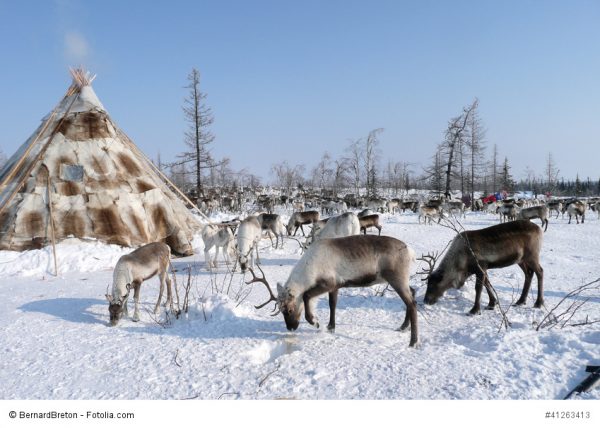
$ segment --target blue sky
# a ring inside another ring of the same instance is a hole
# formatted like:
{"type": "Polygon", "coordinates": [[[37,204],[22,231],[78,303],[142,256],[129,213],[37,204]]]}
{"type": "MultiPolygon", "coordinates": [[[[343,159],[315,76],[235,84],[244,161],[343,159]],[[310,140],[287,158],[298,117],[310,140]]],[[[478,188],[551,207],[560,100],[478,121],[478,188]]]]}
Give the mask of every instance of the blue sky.
{"type": "Polygon", "coordinates": [[[246,168],[268,180],[270,166],[285,159],[312,168],[326,149],[334,156],[341,155],[349,140],[364,137],[374,128],[384,128],[381,138],[382,159],[413,162],[416,174],[429,162],[449,120],[476,97],[480,99],[480,113],[487,129],[487,146],[497,145],[501,157],[507,156],[516,176],[522,176],[527,166],[542,175],[547,154],[552,152],[562,177],[600,177],[600,4],[596,1],[175,1],[0,1],[0,149],[9,156],[34,131],[42,117],[56,105],[71,81],[66,67],[81,63],[98,75],[93,87],[112,117],[148,156],[170,160],[184,149],[183,138],[185,126],[181,109],[188,72],[195,66],[202,74],[201,85],[215,116],[213,155],[230,157],[236,169],[246,168]]]}

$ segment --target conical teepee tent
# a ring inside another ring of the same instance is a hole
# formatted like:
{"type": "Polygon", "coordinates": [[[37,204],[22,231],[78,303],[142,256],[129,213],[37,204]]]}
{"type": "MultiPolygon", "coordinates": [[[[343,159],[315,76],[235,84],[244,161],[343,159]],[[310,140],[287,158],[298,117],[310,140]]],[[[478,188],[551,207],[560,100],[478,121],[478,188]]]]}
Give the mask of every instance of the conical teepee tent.
{"type": "Polygon", "coordinates": [[[108,243],[135,247],[149,242],[162,241],[167,243],[175,253],[186,255],[193,253],[190,243],[194,232],[201,226],[168,185],[168,181],[116,125],[109,116],[90,85],[93,78],[81,69],[71,70],[73,82],[63,99],[0,171],[0,250],[23,250],[41,247],[48,244],[52,236],[58,241],[68,237],[99,240],[108,243]]]}

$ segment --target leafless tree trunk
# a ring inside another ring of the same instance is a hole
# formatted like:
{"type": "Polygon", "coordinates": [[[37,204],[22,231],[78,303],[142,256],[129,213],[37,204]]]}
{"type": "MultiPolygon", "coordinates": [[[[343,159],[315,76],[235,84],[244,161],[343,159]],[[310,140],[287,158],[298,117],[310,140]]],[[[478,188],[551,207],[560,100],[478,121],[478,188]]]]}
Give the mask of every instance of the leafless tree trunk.
{"type": "Polygon", "coordinates": [[[327,152],[325,152],[317,166],[312,170],[312,176],[313,186],[318,188],[322,191],[329,187],[333,187],[332,183],[332,176],[334,172],[330,166],[332,162],[331,155],[327,152]]]}
{"type": "Polygon", "coordinates": [[[492,187],[492,192],[497,192],[498,190],[497,182],[498,172],[498,153],[497,146],[498,145],[494,144],[493,149],[491,164],[490,179],[491,177],[492,187]]]}
{"type": "Polygon", "coordinates": [[[447,198],[451,198],[451,182],[453,174],[453,169],[455,165],[456,161],[455,157],[463,144],[465,143],[467,125],[471,114],[474,108],[477,108],[475,103],[464,109],[462,114],[450,120],[445,135],[445,140],[442,144],[442,147],[447,155],[445,178],[446,180],[444,193],[447,198]]]}
{"type": "Polygon", "coordinates": [[[354,192],[357,197],[361,196],[360,195],[360,187],[362,171],[361,166],[361,139],[351,141],[351,142],[347,150],[349,153],[348,162],[350,171],[351,171],[353,180],[354,188],[354,192]]]}
{"type": "Polygon", "coordinates": [[[468,176],[468,180],[467,187],[469,187],[471,203],[476,199],[474,194],[477,180],[481,179],[480,174],[483,161],[483,156],[485,132],[478,114],[478,99],[476,98],[472,105],[472,112],[468,122],[469,134],[467,139],[465,148],[470,161],[470,173],[468,176]]]}
{"type": "Polygon", "coordinates": [[[377,128],[370,132],[365,142],[363,161],[364,163],[364,168],[366,179],[366,183],[367,197],[373,198],[377,197],[377,174],[376,170],[377,166],[377,148],[379,141],[377,135],[383,131],[383,128],[377,128]]]}
{"type": "Polygon", "coordinates": [[[333,194],[334,198],[337,198],[339,192],[345,187],[344,184],[349,181],[348,174],[349,166],[347,158],[342,158],[334,161],[333,180],[333,194]]]}
{"type": "Polygon", "coordinates": [[[546,167],[544,172],[546,180],[547,190],[552,191],[555,187],[556,183],[558,179],[559,169],[557,168],[551,152],[549,152],[546,161],[546,167]]]}
{"type": "Polygon", "coordinates": [[[192,171],[195,176],[196,191],[199,199],[204,195],[202,175],[202,170],[210,167],[211,158],[209,152],[208,145],[214,141],[214,135],[206,129],[213,123],[212,111],[204,102],[206,95],[200,91],[200,72],[194,67],[187,78],[189,84],[184,88],[188,89],[188,95],[184,101],[183,111],[185,119],[189,126],[185,134],[185,142],[187,146],[191,148],[191,151],[185,152],[178,156],[182,160],[178,163],[191,163],[193,166],[192,171]]]}

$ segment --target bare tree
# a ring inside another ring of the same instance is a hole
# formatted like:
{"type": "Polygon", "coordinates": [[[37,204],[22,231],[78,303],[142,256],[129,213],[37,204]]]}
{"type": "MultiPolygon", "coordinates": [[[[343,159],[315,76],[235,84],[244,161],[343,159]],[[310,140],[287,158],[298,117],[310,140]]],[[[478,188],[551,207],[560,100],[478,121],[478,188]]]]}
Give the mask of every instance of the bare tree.
{"type": "Polygon", "coordinates": [[[317,187],[322,191],[329,187],[333,187],[332,182],[332,177],[334,172],[331,167],[332,161],[331,155],[327,152],[325,152],[322,157],[320,161],[314,169],[313,167],[312,176],[313,186],[317,187]]]}
{"type": "Polygon", "coordinates": [[[345,187],[345,183],[349,182],[349,163],[347,158],[342,158],[334,160],[333,170],[332,185],[333,197],[337,198],[339,192],[345,187]]]}
{"type": "Polygon", "coordinates": [[[463,112],[458,116],[451,119],[448,124],[448,127],[445,133],[445,138],[441,146],[446,156],[445,165],[445,189],[444,193],[446,197],[450,198],[451,181],[453,177],[453,169],[458,161],[460,160],[457,155],[465,142],[467,126],[471,113],[476,107],[476,103],[474,103],[467,107],[463,108],[463,112]]]}
{"type": "Polygon", "coordinates": [[[367,197],[373,198],[377,197],[377,166],[378,154],[377,149],[379,142],[377,135],[382,132],[384,128],[378,128],[369,132],[369,134],[364,144],[364,150],[363,161],[366,183],[367,197]]]}
{"type": "Polygon", "coordinates": [[[198,198],[204,196],[202,170],[211,167],[212,160],[208,147],[215,139],[214,135],[207,129],[214,121],[211,109],[204,102],[206,95],[200,91],[200,72],[194,67],[187,78],[189,84],[184,88],[188,89],[188,95],[185,99],[183,109],[185,119],[189,126],[185,134],[184,140],[186,144],[191,150],[183,153],[178,156],[182,161],[176,163],[190,164],[192,167],[191,171],[195,177],[195,188],[198,198]]]}
{"type": "Polygon", "coordinates": [[[558,180],[558,175],[560,171],[559,170],[556,165],[551,152],[549,152],[546,161],[546,166],[544,172],[546,182],[547,190],[552,191],[555,187],[558,180]]]}
{"type": "Polygon", "coordinates": [[[285,194],[289,196],[292,192],[292,188],[301,184],[302,184],[303,180],[304,165],[297,165],[293,167],[290,166],[287,161],[283,161],[282,163],[274,164],[271,169],[276,179],[278,186],[285,191],[285,194]]]}
{"type": "Polygon", "coordinates": [[[492,192],[496,192],[498,189],[498,176],[499,176],[498,172],[499,168],[498,157],[498,151],[497,146],[495,143],[493,147],[492,158],[490,164],[490,176],[492,184],[492,192]]]}
{"type": "Polygon", "coordinates": [[[485,130],[479,115],[478,106],[479,102],[476,97],[472,105],[472,112],[468,121],[468,125],[469,131],[467,136],[465,149],[470,163],[470,171],[468,175],[468,181],[467,186],[470,192],[470,196],[471,202],[474,201],[475,184],[480,178],[481,171],[483,166],[483,152],[485,149],[485,130]]]}
{"type": "Polygon", "coordinates": [[[360,196],[360,188],[362,171],[361,164],[361,153],[362,139],[356,140],[351,140],[350,144],[347,148],[348,156],[347,160],[352,177],[353,184],[354,188],[354,192],[357,197],[360,196]]]}

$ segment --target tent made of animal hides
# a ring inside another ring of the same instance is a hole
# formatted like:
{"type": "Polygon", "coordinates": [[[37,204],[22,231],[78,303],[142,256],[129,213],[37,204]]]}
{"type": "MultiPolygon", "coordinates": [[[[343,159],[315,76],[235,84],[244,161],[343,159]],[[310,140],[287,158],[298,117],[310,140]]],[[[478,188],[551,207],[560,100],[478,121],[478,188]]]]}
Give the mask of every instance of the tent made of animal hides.
{"type": "Polygon", "coordinates": [[[64,97],[33,134],[7,162],[0,172],[0,250],[12,250],[19,251],[44,247],[51,242],[71,237],[99,240],[106,243],[132,247],[158,241],[167,243],[175,254],[188,255],[193,253],[191,241],[200,224],[176,193],[181,193],[114,123],[91,87],[92,76],[80,69],[71,70],[73,82],[64,97]]]}

